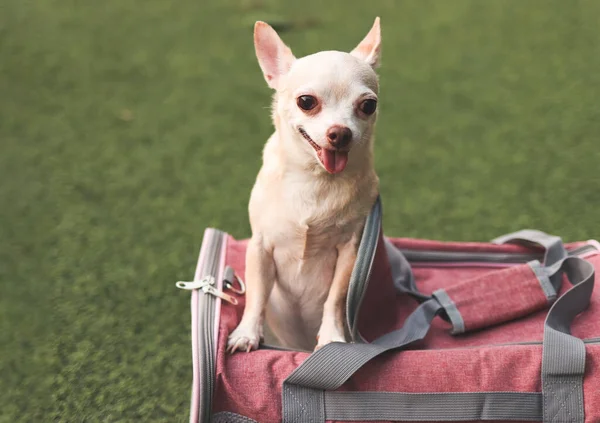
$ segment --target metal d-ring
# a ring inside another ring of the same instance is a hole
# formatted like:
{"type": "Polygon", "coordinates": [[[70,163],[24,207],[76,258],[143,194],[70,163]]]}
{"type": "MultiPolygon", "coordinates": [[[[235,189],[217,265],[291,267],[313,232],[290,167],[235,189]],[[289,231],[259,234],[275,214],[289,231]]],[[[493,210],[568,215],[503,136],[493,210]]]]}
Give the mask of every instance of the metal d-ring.
{"type": "Polygon", "coordinates": [[[229,280],[225,280],[224,283],[225,287],[230,290],[237,294],[242,295],[245,293],[246,289],[245,283],[244,282],[241,278],[236,275],[235,274],[234,278],[238,283],[240,287],[239,289],[234,287],[233,283],[229,280]]]}

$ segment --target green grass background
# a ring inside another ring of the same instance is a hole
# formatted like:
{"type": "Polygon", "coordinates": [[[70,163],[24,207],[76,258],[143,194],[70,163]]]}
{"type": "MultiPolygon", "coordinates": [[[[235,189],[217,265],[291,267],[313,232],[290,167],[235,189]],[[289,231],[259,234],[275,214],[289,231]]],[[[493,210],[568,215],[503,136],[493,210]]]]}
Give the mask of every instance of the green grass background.
{"type": "Polygon", "coordinates": [[[180,1],[148,0],[2,0],[0,12],[0,422],[181,422],[187,419],[191,371],[188,294],[175,289],[174,281],[192,277],[203,228],[214,225],[240,238],[249,235],[245,204],[260,164],[261,147],[271,131],[268,109],[270,95],[254,57],[251,28],[257,18],[274,23],[299,57],[323,49],[350,50],[368,30],[376,14],[382,16],[383,56],[376,164],[381,180],[386,233],[390,235],[479,241],[528,226],[563,235],[566,240],[600,238],[600,115],[600,2],[590,0],[402,1],[316,1],[289,2],[265,0],[180,1]]]}

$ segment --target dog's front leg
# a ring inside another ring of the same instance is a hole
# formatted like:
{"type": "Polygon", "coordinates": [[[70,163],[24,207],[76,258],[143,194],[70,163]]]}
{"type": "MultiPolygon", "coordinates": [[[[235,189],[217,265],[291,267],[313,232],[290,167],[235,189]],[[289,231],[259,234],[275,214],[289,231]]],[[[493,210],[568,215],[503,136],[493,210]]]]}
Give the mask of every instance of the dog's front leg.
{"type": "Polygon", "coordinates": [[[229,336],[227,349],[232,353],[239,350],[248,352],[258,348],[259,343],[263,336],[263,322],[266,305],[274,283],[276,274],[272,252],[266,251],[261,236],[253,236],[248,245],[246,255],[246,269],[245,276],[247,289],[246,294],[246,302],[243,316],[239,325],[229,336]]]}
{"type": "Polygon", "coordinates": [[[346,342],[345,335],[345,306],[350,277],[355,263],[357,251],[357,241],[355,236],[351,241],[338,246],[338,256],[332,284],[326,300],[324,304],[322,322],[317,337],[318,344],[315,349],[317,349],[331,342],[346,342]]]}

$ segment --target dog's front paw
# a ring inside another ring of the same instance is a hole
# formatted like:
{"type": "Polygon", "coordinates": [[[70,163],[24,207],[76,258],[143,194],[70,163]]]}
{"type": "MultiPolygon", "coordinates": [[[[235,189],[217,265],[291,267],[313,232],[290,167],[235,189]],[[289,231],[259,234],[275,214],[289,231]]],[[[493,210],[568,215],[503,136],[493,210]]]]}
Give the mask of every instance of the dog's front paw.
{"type": "Polygon", "coordinates": [[[258,348],[262,335],[260,328],[255,329],[240,325],[231,333],[228,339],[227,351],[232,354],[237,351],[244,351],[249,352],[258,348]]]}
{"type": "Polygon", "coordinates": [[[315,347],[315,351],[332,342],[340,342],[345,343],[347,342],[345,338],[344,334],[336,330],[332,330],[334,331],[321,333],[317,337],[317,346],[315,347]]]}

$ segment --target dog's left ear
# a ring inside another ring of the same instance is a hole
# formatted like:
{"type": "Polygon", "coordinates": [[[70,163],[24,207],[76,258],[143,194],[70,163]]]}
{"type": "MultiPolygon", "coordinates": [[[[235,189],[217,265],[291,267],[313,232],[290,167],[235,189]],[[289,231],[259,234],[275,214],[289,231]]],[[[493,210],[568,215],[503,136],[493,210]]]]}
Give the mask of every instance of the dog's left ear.
{"type": "Polygon", "coordinates": [[[278,89],[280,77],[286,74],[296,59],[289,48],[285,44],[273,28],[264,22],[259,21],[255,23],[254,34],[254,41],[257,58],[266,80],[269,86],[274,89],[278,89]]]}
{"type": "Polygon", "coordinates": [[[381,50],[381,41],[380,18],[377,16],[370,31],[358,45],[350,54],[368,63],[371,67],[376,68],[379,66],[381,50]]]}

